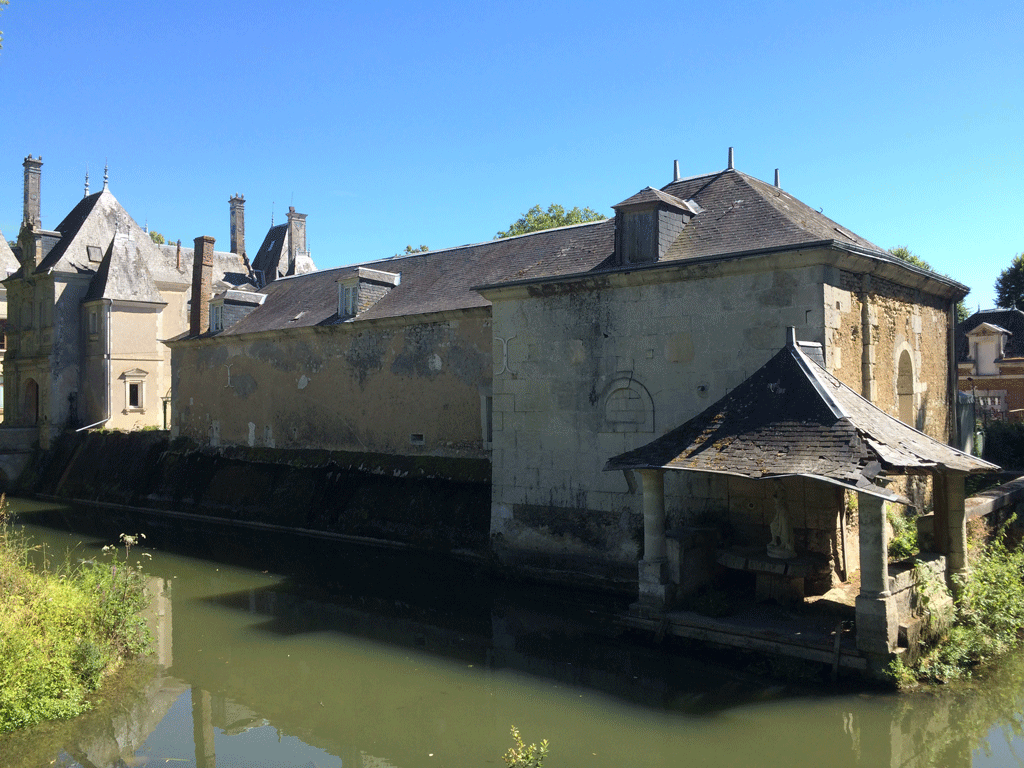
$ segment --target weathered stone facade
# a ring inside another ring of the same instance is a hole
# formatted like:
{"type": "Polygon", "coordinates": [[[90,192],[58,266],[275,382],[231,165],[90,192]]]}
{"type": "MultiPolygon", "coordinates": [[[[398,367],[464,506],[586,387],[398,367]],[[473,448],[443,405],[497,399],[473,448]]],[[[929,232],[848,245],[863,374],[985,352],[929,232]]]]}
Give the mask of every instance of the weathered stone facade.
{"type": "Polygon", "coordinates": [[[482,308],[454,318],[428,317],[283,330],[173,344],[175,365],[173,394],[174,418],[171,435],[186,437],[200,444],[304,448],[481,458],[486,456],[481,421],[481,403],[488,393],[490,361],[490,321],[482,308]]]}

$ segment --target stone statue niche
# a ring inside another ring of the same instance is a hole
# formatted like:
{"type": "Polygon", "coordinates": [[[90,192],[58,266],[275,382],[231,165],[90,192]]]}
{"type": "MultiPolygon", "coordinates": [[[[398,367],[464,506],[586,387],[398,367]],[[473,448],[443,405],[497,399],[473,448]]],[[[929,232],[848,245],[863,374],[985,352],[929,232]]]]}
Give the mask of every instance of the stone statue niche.
{"type": "Polygon", "coordinates": [[[794,531],[789,516],[785,489],[780,485],[773,493],[775,509],[775,515],[770,525],[771,539],[767,546],[767,555],[772,558],[783,559],[791,559],[796,556],[794,531]]]}

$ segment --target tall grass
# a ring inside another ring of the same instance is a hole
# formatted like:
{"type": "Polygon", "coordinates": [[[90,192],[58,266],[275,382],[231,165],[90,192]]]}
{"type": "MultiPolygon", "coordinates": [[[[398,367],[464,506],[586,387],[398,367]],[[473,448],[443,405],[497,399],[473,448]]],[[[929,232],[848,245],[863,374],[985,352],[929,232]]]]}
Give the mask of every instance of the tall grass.
{"type": "Polygon", "coordinates": [[[142,612],[148,603],[140,563],[130,564],[130,551],[137,538],[123,536],[124,554],[110,546],[97,561],[75,564],[66,561],[60,568],[45,570],[32,564],[33,545],[11,525],[7,501],[0,495],[0,732],[20,728],[43,720],[75,716],[89,708],[84,696],[97,688],[105,676],[118,668],[125,660],[148,652],[151,637],[142,612]]]}

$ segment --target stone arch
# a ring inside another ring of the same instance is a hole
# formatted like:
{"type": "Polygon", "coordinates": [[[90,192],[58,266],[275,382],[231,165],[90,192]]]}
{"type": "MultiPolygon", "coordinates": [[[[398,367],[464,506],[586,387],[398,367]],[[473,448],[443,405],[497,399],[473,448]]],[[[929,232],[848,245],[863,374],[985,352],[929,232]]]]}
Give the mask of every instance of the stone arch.
{"type": "Polygon", "coordinates": [[[24,390],[22,415],[26,425],[34,426],[38,424],[39,418],[39,388],[38,384],[35,380],[30,378],[26,382],[24,390]]]}
{"type": "Polygon", "coordinates": [[[897,371],[896,391],[899,419],[910,426],[917,428],[917,420],[915,410],[915,375],[912,357],[910,350],[904,348],[899,355],[897,371]]]}
{"type": "Polygon", "coordinates": [[[603,432],[654,433],[654,410],[653,401],[647,389],[633,378],[619,378],[612,381],[608,387],[603,410],[604,419],[603,432]]]}

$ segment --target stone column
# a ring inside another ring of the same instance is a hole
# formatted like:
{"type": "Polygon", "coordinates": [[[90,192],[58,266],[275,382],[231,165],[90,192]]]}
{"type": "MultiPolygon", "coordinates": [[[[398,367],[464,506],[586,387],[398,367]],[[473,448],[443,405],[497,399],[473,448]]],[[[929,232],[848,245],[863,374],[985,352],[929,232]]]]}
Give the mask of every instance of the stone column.
{"type": "Polygon", "coordinates": [[[876,654],[889,654],[897,647],[898,619],[895,601],[889,589],[887,539],[883,501],[880,497],[865,493],[858,493],[861,588],[856,600],[857,646],[859,650],[876,654]]]}
{"type": "Polygon", "coordinates": [[[644,517],[644,558],[639,564],[639,595],[641,607],[651,610],[660,611],[665,609],[671,598],[671,588],[670,584],[665,531],[664,470],[638,470],[642,480],[644,517]]]}
{"type": "Polygon", "coordinates": [[[967,552],[964,474],[956,472],[937,472],[934,476],[933,486],[934,494],[934,533],[935,549],[946,557],[946,577],[951,590],[955,587],[954,575],[966,576],[968,570],[966,552],[967,552]]]}

